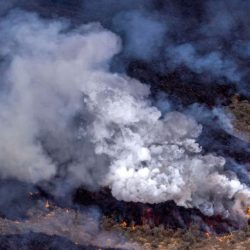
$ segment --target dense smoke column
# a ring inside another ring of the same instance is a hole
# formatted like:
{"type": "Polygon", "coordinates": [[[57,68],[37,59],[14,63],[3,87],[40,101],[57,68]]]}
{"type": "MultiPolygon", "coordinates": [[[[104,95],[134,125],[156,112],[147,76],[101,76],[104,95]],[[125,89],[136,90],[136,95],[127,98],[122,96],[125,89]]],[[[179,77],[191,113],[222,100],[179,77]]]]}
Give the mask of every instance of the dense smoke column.
{"type": "MultiPolygon", "coordinates": [[[[77,22],[87,23],[83,25],[75,25],[64,19],[42,19],[37,15],[15,10],[6,15],[11,8],[11,4],[1,7],[6,11],[0,25],[2,36],[0,40],[0,52],[3,59],[0,112],[1,121],[0,128],[2,132],[0,145],[1,177],[6,178],[10,177],[34,183],[46,180],[53,181],[56,176],[60,181],[55,194],[82,184],[89,188],[109,186],[117,199],[136,202],[155,203],[173,199],[180,206],[199,208],[206,215],[221,214],[226,217],[230,213],[241,212],[249,202],[249,189],[232,173],[224,170],[225,159],[214,154],[205,154],[197,141],[202,128],[193,118],[178,112],[169,112],[178,108],[174,103],[168,103],[165,97],[154,106],[150,97],[150,90],[148,86],[126,75],[126,68],[135,60],[140,60],[150,65],[158,72],[178,71],[180,67],[185,67],[183,80],[189,81],[189,72],[200,75],[210,75],[210,80],[199,84],[208,84],[215,81],[215,84],[240,82],[244,75],[235,57],[224,49],[218,50],[222,40],[231,36],[231,21],[227,32],[223,33],[223,38],[216,36],[210,40],[210,35],[217,30],[208,28],[214,20],[207,20],[206,10],[211,9],[214,18],[218,18],[213,1],[191,8],[191,14],[187,5],[182,5],[150,1],[130,1],[118,4],[114,1],[108,1],[104,4],[100,1],[83,1],[77,16],[77,22]],[[121,39],[114,33],[102,27],[102,25],[119,34],[121,39]],[[204,39],[196,40],[201,34],[204,39]],[[98,20],[101,24],[90,22],[98,20]],[[100,16],[92,15],[99,12],[100,16]]],[[[203,122],[215,114],[220,117],[221,127],[226,131],[231,129],[226,117],[216,109],[205,112],[209,116],[194,117],[203,122]]],[[[30,9],[34,8],[47,17],[43,12],[52,5],[36,1],[30,9]]],[[[187,108],[186,114],[196,114],[202,107],[187,108]]],[[[18,6],[28,8],[21,1],[18,6]]],[[[64,12],[57,15],[68,16],[64,12]]],[[[58,2],[55,6],[63,6],[58,2]]]]}
{"type": "Polygon", "coordinates": [[[117,199],[136,202],[155,203],[173,200],[180,206],[199,208],[206,215],[221,214],[226,216],[230,213],[240,212],[242,204],[247,206],[250,190],[233,175],[228,175],[224,170],[225,159],[212,154],[203,155],[202,149],[196,141],[202,129],[192,118],[177,112],[168,112],[163,116],[158,108],[153,106],[149,98],[149,87],[125,75],[110,72],[110,63],[113,56],[121,51],[121,40],[113,33],[104,29],[98,24],[88,24],[69,31],[69,25],[67,21],[42,20],[35,15],[22,12],[13,12],[1,22],[0,26],[3,36],[1,40],[1,53],[8,62],[3,81],[5,96],[1,101],[1,131],[3,131],[1,138],[1,177],[12,177],[35,183],[44,180],[49,180],[58,174],[64,179],[59,190],[63,191],[63,184],[72,187],[82,184],[89,187],[109,186],[117,199]]]}

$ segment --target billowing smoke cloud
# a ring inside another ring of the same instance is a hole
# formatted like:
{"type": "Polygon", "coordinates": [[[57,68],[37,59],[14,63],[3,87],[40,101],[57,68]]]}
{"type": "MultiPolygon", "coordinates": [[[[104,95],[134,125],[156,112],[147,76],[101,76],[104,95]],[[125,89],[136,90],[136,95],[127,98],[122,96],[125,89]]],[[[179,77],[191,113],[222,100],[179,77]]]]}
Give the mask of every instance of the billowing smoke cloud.
{"type": "Polygon", "coordinates": [[[119,37],[95,23],[84,25],[72,30],[67,22],[60,21],[42,20],[35,15],[22,12],[14,12],[1,22],[0,54],[8,64],[1,84],[3,93],[0,105],[1,129],[0,142],[0,172],[2,177],[12,177],[35,183],[44,180],[50,180],[56,176],[64,179],[73,186],[83,184],[90,187],[97,186],[109,186],[117,199],[136,202],[157,203],[173,199],[179,206],[196,207],[208,215],[217,214],[226,215],[235,209],[240,213],[241,205],[249,202],[250,190],[233,175],[224,171],[225,160],[221,157],[211,154],[204,155],[201,148],[196,141],[202,129],[192,118],[177,112],[167,112],[163,118],[160,111],[152,105],[149,99],[149,87],[125,75],[110,72],[109,67],[112,57],[121,51],[121,41],[119,37]]]}
{"type": "Polygon", "coordinates": [[[124,146],[116,145],[114,157],[117,158],[111,167],[111,173],[109,174],[113,195],[118,198],[128,201],[135,201],[153,203],[162,202],[166,200],[173,200],[179,205],[190,207],[194,206],[199,208],[205,213],[209,215],[225,212],[225,206],[230,207],[226,200],[230,199],[241,194],[248,200],[249,190],[243,185],[233,176],[230,177],[225,175],[223,168],[225,161],[223,158],[212,155],[202,155],[200,147],[195,141],[201,131],[201,127],[191,119],[179,113],[172,112],[167,114],[165,118],[161,121],[157,120],[150,121],[148,118],[144,121],[148,128],[139,126],[137,133],[129,131],[125,134],[122,140],[127,148],[124,152],[124,146]],[[142,134],[139,138],[137,134],[142,134]]]}
{"type": "MultiPolygon", "coordinates": [[[[55,22],[42,22],[34,15],[14,14],[1,23],[1,29],[4,35],[0,52],[11,61],[5,76],[4,83],[6,87],[5,93],[6,97],[2,99],[1,108],[1,122],[2,135],[1,156],[2,168],[7,169],[1,173],[7,176],[14,175],[25,180],[38,181],[43,178],[47,179],[55,174],[57,166],[71,160],[77,170],[79,163],[85,162],[86,169],[94,164],[97,168],[102,156],[93,157],[93,145],[89,142],[79,139],[81,132],[78,128],[77,123],[90,122],[92,114],[87,114],[84,110],[83,86],[86,81],[86,94],[94,76],[98,78],[98,74],[104,74],[107,63],[111,56],[118,51],[119,46],[115,44],[120,42],[112,33],[103,30],[97,25],[84,26],[78,33],[64,34],[63,30],[67,28],[66,24],[55,22]],[[48,156],[53,153],[53,157],[48,156]]],[[[81,172],[82,178],[88,179],[88,173],[81,172]]],[[[92,93],[96,92],[94,85],[92,93]]]]}

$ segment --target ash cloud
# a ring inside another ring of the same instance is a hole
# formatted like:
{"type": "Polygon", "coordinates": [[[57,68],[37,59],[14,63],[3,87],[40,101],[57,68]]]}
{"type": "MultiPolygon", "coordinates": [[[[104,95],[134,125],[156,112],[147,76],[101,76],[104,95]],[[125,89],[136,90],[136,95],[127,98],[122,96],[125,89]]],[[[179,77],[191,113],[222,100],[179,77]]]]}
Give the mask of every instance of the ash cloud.
{"type": "MultiPolygon", "coordinates": [[[[4,94],[0,101],[1,132],[0,139],[0,173],[3,178],[10,177],[35,183],[45,180],[53,181],[55,177],[63,180],[59,189],[63,189],[64,182],[71,187],[82,184],[88,187],[108,186],[117,199],[136,202],[155,203],[172,200],[181,206],[198,208],[207,215],[220,214],[226,216],[230,213],[239,212],[249,203],[250,189],[240,182],[235,175],[228,173],[224,170],[225,159],[213,154],[204,154],[200,145],[196,141],[203,128],[192,118],[178,112],[168,112],[163,116],[150,100],[150,90],[148,86],[123,74],[110,72],[110,65],[113,57],[122,51],[122,42],[118,36],[97,23],[91,23],[72,29],[69,22],[60,20],[44,20],[34,14],[18,11],[14,11],[1,21],[0,53],[7,63],[2,82],[4,94]]],[[[155,46],[153,41],[151,46],[155,46]]]]}

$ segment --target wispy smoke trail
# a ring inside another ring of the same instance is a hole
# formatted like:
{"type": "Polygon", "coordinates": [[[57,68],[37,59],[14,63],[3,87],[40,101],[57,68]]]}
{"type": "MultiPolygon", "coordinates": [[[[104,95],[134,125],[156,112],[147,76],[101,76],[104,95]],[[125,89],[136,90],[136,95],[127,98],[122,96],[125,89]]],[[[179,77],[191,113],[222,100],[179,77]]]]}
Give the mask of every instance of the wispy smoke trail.
{"type": "Polygon", "coordinates": [[[202,149],[196,141],[202,129],[192,118],[177,112],[169,112],[163,118],[160,111],[151,104],[149,97],[149,87],[125,75],[109,72],[111,58],[121,51],[121,41],[118,36],[95,23],[85,25],[71,30],[68,22],[43,20],[34,15],[23,12],[14,12],[1,22],[0,52],[7,64],[2,83],[4,94],[1,99],[0,108],[1,121],[0,126],[0,172],[2,177],[12,177],[31,182],[38,182],[42,180],[49,180],[56,175],[68,181],[72,186],[82,184],[89,186],[109,186],[117,199],[136,202],[157,203],[173,199],[179,206],[196,207],[206,214],[222,214],[226,216],[234,210],[240,212],[242,207],[249,202],[250,190],[233,175],[224,171],[225,160],[221,157],[211,154],[203,154],[202,149]]]}
{"type": "MultiPolygon", "coordinates": [[[[122,55],[127,60],[121,59],[126,63],[130,57],[130,60],[136,59],[151,63],[151,67],[153,67],[161,72],[174,71],[184,66],[191,72],[206,76],[208,73],[211,80],[200,82],[200,84],[211,83],[209,84],[224,83],[235,84],[239,91],[249,96],[249,89],[248,82],[249,72],[248,65],[250,37],[249,30],[249,18],[250,2],[242,0],[219,0],[193,1],[190,3],[187,1],[164,1],[158,0],[138,1],[127,1],[123,3],[118,3],[112,0],[104,1],[96,0],[92,1],[82,0],[82,20],[86,21],[100,21],[107,27],[116,32],[124,38],[124,49],[122,55]]],[[[185,78],[191,81],[192,79],[186,73],[185,78]]]]}

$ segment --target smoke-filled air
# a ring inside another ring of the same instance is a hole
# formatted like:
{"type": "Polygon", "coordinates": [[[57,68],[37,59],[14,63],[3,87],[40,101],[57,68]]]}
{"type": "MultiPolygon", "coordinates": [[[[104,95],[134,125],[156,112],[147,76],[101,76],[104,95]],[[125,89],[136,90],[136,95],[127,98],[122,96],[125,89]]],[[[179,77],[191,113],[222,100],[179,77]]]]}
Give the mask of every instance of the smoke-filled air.
{"type": "MultiPolygon", "coordinates": [[[[80,184],[90,189],[97,189],[101,187],[109,187],[114,197],[119,200],[147,203],[157,203],[172,200],[179,206],[199,208],[207,216],[219,214],[225,216],[242,213],[249,203],[250,189],[245,184],[240,182],[236,175],[225,171],[225,159],[215,153],[205,153],[197,141],[203,127],[187,114],[172,110],[162,111],[155,106],[150,98],[150,87],[122,73],[117,73],[110,70],[111,60],[118,54],[123,52],[123,43],[121,37],[105,28],[99,23],[90,23],[72,28],[70,22],[63,20],[48,20],[40,18],[37,14],[27,13],[19,10],[11,13],[0,22],[0,52],[3,62],[1,66],[0,131],[0,173],[2,178],[16,178],[20,180],[39,184],[44,181],[57,182],[61,178],[58,189],[63,190],[65,186],[75,187],[80,184]]],[[[180,47],[177,52],[175,48],[168,53],[175,53],[176,64],[180,59],[187,64],[196,57],[191,47],[185,48],[186,54],[181,52],[184,47],[180,47]]],[[[158,25],[152,21],[156,31],[158,25]]]]}

